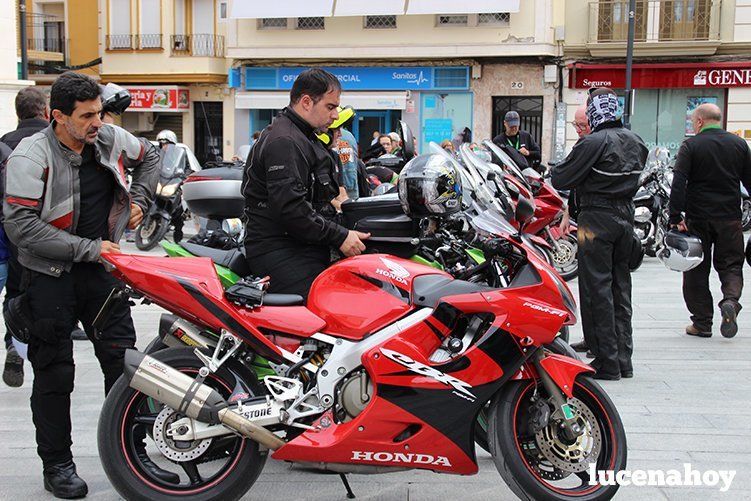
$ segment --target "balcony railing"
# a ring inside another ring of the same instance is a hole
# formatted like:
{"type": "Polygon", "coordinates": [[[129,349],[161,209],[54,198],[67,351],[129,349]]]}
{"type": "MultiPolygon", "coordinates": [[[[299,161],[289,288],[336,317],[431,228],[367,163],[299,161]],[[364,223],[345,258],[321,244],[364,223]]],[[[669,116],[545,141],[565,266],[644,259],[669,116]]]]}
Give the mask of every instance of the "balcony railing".
{"type": "Polygon", "coordinates": [[[211,57],[224,57],[225,53],[225,48],[224,37],[220,35],[208,34],[194,34],[190,35],[171,35],[171,52],[173,56],[188,56],[211,57]]]}
{"type": "MultiPolygon", "coordinates": [[[[721,0],[636,0],[635,21],[635,42],[641,42],[719,40],[720,26],[720,12],[721,0]]],[[[628,36],[629,0],[601,0],[590,3],[589,18],[589,43],[604,42],[625,42],[628,36]]]]}
{"type": "Polygon", "coordinates": [[[140,34],[135,36],[137,40],[137,49],[163,49],[162,40],[162,34],[140,34]]]}
{"type": "Polygon", "coordinates": [[[134,49],[134,35],[128,34],[117,34],[113,35],[106,35],[106,46],[107,50],[130,50],[134,49]]]}

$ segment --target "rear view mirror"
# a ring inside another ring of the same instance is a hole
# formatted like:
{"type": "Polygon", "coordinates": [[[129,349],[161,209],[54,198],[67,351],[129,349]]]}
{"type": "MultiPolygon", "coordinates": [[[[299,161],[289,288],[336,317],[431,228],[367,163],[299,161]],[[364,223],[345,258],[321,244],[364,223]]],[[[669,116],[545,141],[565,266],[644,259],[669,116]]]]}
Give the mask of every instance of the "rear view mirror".
{"type": "Polygon", "coordinates": [[[402,155],[405,162],[411,160],[415,155],[414,137],[408,125],[401,119],[398,124],[397,132],[402,139],[402,155]]]}
{"type": "Polygon", "coordinates": [[[515,212],[515,218],[517,222],[521,225],[526,225],[533,218],[535,210],[535,206],[534,202],[522,196],[520,196],[517,201],[515,212]]]}

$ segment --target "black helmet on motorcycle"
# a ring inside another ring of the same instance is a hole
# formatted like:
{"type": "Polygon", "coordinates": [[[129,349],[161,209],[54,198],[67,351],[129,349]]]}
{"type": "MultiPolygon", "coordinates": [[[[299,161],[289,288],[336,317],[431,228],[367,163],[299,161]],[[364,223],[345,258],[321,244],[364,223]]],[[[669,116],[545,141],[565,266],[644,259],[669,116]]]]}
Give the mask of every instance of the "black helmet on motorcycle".
{"type": "Polygon", "coordinates": [[[701,239],[699,237],[678,231],[673,229],[667,232],[664,238],[664,248],[658,252],[658,257],[667,268],[674,271],[683,272],[689,271],[699,265],[703,260],[703,247],[701,239]]]}
{"type": "Polygon", "coordinates": [[[100,85],[102,105],[102,112],[118,115],[122,115],[131,103],[131,96],[127,90],[114,83],[108,83],[106,86],[100,85]]]}
{"type": "Polygon", "coordinates": [[[461,184],[460,170],[455,161],[445,156],[436,154],[428,154],[415,157],[406,164],[399,177],[399,196],[402,207],[405,213],[413,218],[443,216],[452,214],[461,210],[462,189],[461,184]]]}

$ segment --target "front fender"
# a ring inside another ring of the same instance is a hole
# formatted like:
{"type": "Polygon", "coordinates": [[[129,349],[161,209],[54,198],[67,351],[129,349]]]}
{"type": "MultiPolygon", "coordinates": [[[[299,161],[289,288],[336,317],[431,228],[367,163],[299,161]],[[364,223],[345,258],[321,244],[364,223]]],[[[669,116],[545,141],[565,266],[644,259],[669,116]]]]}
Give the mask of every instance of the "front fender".
{"type": "Polygon", "coordinates": [[[576,377],[580,374],[586,372],[595,372],[592,367],[578,360],[566,356],[555,354],[549,354],[540,361],[541,368],[547,372],[556,384],[564,393],[569,398],[573,397],[573,384],[576,377]]]}

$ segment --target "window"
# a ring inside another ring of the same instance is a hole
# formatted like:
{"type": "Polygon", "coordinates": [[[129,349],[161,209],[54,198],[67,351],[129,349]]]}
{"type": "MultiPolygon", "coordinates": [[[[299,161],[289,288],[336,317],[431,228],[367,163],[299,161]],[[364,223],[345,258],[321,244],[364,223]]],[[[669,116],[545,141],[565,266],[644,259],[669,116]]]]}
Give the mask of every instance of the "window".
{"type": "Polygon", "coordinates": [[[174,35],[186,35],[187,31],[186,0],[174,0],[174,35]]]}
{"type": "Polygon", "coordinates": [[[108,49],[128,49],[132,48],[131,13],[131,0],[110,0],[109,5],[109,24],[108,49]]]}
{"type": "Polygon", "coordinates": [[[287,29],[287,18],[263,18],[258,20],[258,29],[268,30],[269,29],[287,29]]]}
{"type": "Polygon", "coordinates": [[[301,17],[296,19],[296,29],[301,30],[321,30],[325,29],[325,22],[323,17],[301,17]]]}
{"type": "MultiPolygon", "coordinates": [[[[591,8],[596,9],[598,29],[597,34],[597,40],[602,42],[619,41],[624,41],[627,39],[629,18],[628,14],[629,0],[600,0],[597,4],[593,3],[591,8]]],[[[635,41],[646,41],[646,22],[649,3],[645,0],[637,0],[636,4],[635,19],[635,41]]]]}
{"type": "Polygon", "coordinates": [[[467,26],[469,17],[468,15],[437,15],[437,26],[467,26]]]}
{"type": "Polygon", "coordinates": [[[218,19],[221,21],[226,21],[228,17],[228,2],[226,1],[219,1],[217,10],[218,14],[218,19]]]}
{"type": "Polygon", "coordinates": [[[448,89],[456,88],[457,89],[466,89],[469,85],[469,69],[465,67],[461,68],[434,68],[434,84],[435,88],[448,89]]]}
{"type": "Polygon", "coordinates": [[[200,34],[209,35],[213,35],[215,31],[214,28],[215,5],[214,0],[192,0],[192,10],[191,14],[192,20],[192,34],[195,35],[200,34]]]}
{"type": "Polygon", "coordinates": [[[711,29],[712,0],[673,0],[660,10],[660,40],[705,40],[710,39],[711,29]]]}
{"type": "Polygon", "coordinates": [[[138,48],[144,49],[153,48],[162,48],[161,33],[161,0],[140,0],[139,9],[139,23],[138,48]]]}
{"type": "Polygon", "coordinates": [[[397,25],[396,16],[394,15],[376,15],[374,16],[365,16],[364,21],[364,28],[369,29],[396,29],[397,25]]]}
{"type": "Polygon", "coordinates": [[[508,26],[510,21],[510,13],[502,12],[498,13],[482,13],[478,14],[477,21],[478,26],[508,26]]]}

